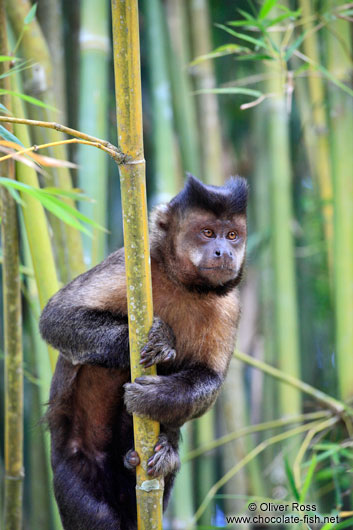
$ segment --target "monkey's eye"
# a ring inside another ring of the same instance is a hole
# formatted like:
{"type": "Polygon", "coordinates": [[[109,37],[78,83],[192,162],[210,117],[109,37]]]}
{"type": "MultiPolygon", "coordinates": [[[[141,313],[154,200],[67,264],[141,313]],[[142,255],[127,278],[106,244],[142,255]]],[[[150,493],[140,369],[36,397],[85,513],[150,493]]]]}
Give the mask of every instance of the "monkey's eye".
{"type": "Polygon", "coordinates": [[[239,236],[237,232],[233,231],[232,231],[227,234],[227,238],[234,241],[235,240],[237,240],[239,236]]]}
{"type": "Polygon", "coordinates": [[[210,238],[214,237],[214,233],[213,230],[209,229],[208,230],[207,228],[202,230],[202,233],[205,237],[210,238]]]}

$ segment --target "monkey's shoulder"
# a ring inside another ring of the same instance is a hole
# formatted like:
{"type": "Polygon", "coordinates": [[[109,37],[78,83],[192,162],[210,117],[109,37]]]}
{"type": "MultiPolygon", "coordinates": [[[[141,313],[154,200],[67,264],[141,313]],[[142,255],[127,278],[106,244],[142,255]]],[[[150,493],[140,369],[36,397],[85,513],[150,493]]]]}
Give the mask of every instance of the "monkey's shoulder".
{"type": "MultiPolygon", "coordinates": [[[[58,295],[64,302],[70,305],[100,310],[105,310],[127,314],[126,289],[124,248],[122,247],[111,254],[99,264],[77,277],[61,290],[58,295]]],[[[53,298],[54,301],[56,294],[53,298]]]]}

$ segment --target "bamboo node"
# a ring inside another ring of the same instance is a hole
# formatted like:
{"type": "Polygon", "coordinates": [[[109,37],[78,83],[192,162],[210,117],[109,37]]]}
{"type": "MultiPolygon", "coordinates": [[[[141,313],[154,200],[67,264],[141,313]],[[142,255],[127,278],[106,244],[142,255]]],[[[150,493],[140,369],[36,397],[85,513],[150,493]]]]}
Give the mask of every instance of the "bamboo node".
{"type": "Polygon", "coordinates": [[[120,164],[127,165],[132,165],[145,164],[146,162],[144,158],[142,159],[135,160],[128,157],[120,164]]]}
{"type": "Polygon", "coordinates": [[[142,490],[148,492],[154,490],[159,490],[164,488],[160,488],[160,481],[157,479],[154,479],[150,480],[144,480],[140,486],[136,486],[137,489],[142,490]]]}

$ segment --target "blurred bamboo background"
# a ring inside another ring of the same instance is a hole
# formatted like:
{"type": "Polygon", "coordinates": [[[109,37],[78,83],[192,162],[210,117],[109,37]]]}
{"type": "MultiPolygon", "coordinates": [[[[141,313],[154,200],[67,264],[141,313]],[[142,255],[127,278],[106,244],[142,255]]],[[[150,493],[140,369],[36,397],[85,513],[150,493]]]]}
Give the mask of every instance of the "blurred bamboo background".
{"type": "MultiPolygon", "coordinates": [[[[352,454],[353,338],[353,131],[352,40],[353,3],[334,0],[276,0],[228,2],[224,0],[140,0],[140,17],[144,135],[149,207],[169,199],[181,189],[187,171],[208,183],[218,185],[231,175],[245,175],[250,185],[248,257],[245,278],[241,287],[242,310],[237,349],[221,396],[212,412],[183,428],[182,465],[164,522],[164,529],[205,528],[238,528],[237,524],[227,524],[227,515],[248,514],[249,501],[315,503],[318,516],[339,514],[343,522],[321,528],[353,528],[352,454]]],[[[61,528],[50,484],[48,436],[39,420],[44,414],[55,356],[38,336],[39,310],[59,287],[122,245],[121,201],[116,164],[102,151],[86,145],[59,145],[40,152],[51,159],[22,157],[14,163],[0,162],[2,236],[0,257],[2,284],[0,378],[0,513],[6,529],[57,530],[61,528]],[[87,219],[92,238],[76,228],[87,219]],[[15,189],[6,180],[13,172],[19,187],[15,189]],[[78,198],[79,218],[71,210],[78,198]],[[24,417],[24,436],[22,452],[21,413],[24,417]],[[9,222],[17,201],[18,216],[9,222]],[[24,402],[21,397],[22,371],[24,376],[24,402]],[[16,290],[21,279],[21,302],[16,290]],[[95,202],[85,200],[78,188],[95,202]],[[49,186],[48,195],[39,192],[49,186]],[[19,333],[22,312],[22,338],[19,333]]],[[[56,122],[117,144],[110,9],[110,1],[72,0],[0,0],[0,114],[56,122]],[[4,28],[4,9],[7,16],[7,40],[4,28]]],[[[11,132],[0,122],[0,158],[20,144],[28,147],[66,139],[59,131],[15,124],[11,132]]]]}

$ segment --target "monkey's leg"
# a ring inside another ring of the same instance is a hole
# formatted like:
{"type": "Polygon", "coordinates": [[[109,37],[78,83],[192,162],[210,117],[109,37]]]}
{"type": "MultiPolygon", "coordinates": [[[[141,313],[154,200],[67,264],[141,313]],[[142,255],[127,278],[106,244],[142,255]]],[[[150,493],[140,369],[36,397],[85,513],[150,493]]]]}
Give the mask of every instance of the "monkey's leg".
{"type": "MultiPolygon", "coordinates": [[[[89,490],[88,486],[72,468],[69,462],[62,460],[56,467],[54,473],[54,489],[64,529],[65,530],[129,530],[122,527],[118,514],[113,509],[104,499],[100,500],[89,490]]],[[[81,465],[83,469],[91,464],[87,460],[82,460],[81,465]]]]}
{"type": "MultiPolygon", "coordinates": [[[[168,474],[175,473],[180,469],[180,461],[178,451],[178,445],[180,434],[179,429],[172,428],[165,426],[161,426],[161,432],[155,445],[153,454],[149,459],[147,464],[148,468],[147,473],[152,476],[167,476],[168,474]]],[[[133,448],[127,452],[124,458],[124,464],[126,468],[132,471],[140,464],[140,459],[138,454],[133,448]]]]}

